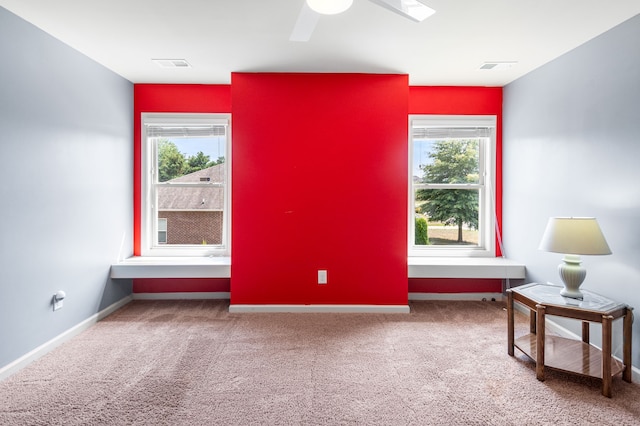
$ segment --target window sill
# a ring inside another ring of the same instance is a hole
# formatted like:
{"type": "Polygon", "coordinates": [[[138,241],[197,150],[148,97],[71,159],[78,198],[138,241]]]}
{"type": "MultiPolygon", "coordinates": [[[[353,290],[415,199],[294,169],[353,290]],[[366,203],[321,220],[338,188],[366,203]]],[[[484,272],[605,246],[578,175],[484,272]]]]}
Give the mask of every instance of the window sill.
{"type": "Polygon", "coordinates": [[[408,257],[408,274],[409,278],[471,278],[482,279],[486,278],[491,279],[525,279],[525,265],[521,263],[508,259],[503,258],[455,257],[408,257]]]}
{"type": "Polygon", "coordinates": [[[149,257],[135,256],[124,260],[116,264],[111,265],[111,278],[116,279],[155,278],[230,278],[231,272],[231,261],[230,257],[149,257]]]}
{"type": "MultiPolygon", "coordinates": [[[[231,257],[131,257],[111,266],[111,279],[156,278],[231,278],[231,257]]],[[[408,257],[408,278],[454,278],[525,279],[525,265],[508,259],[500,258],[458,258],[436,257],[408,257]]]]}

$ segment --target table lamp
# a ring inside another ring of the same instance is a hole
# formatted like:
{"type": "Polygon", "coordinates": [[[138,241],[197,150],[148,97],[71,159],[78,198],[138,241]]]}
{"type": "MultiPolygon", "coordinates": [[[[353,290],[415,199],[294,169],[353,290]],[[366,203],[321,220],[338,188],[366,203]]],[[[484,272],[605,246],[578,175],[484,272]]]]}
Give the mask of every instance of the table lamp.
{"type": "Polygon", "coordinates": [[[586,271],[581,265],[580,255],[607,255],[612,253],[595,218],[583,217],[557,217],[549,219],[539,249],[545,251],[565,254],[563,261],[558,267],[564,286],[560,293],[563,296],[578,299],[583,299],[583,295],[579,289],[586,275],[586,271]]]}

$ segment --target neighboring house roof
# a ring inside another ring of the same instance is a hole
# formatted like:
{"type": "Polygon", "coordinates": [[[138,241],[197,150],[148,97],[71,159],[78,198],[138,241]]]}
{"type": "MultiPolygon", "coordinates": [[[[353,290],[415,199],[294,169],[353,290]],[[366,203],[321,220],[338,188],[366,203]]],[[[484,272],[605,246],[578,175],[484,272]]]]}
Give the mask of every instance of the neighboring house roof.
{"type": "MultiPolygon", "coordinates": [[[[224,190],[222,187],[212,186],[210,187],[197,187],[193,188],[183,187],[162,187],[158,188],[158,210],[187,210],[192,211],[196,210],[209,211],[223,210],[224,202],[224,190]]],[[[209,179],[210,183],[224,182],[225,176],[225,162],[217,165],[167,181],[172,183],[193,182],[200,182],[204,179],[209,179]]]]}

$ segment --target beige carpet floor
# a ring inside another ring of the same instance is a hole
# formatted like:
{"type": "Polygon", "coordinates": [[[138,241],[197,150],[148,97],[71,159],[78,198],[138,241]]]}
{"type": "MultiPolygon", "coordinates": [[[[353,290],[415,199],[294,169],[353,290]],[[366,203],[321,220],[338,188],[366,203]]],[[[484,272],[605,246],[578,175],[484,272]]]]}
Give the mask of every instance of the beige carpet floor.
{"type": "MultiPolygon", "coordinates": [[[[227,301],[135,301],[4,381],[0,382],[0,425],[587,425],[640,425],[640,386],[614,378],[612,399],[601,396],[599,380],[548,372],[545,382],[536,381],[533,363],[516,350],[516,357],[507,356],[505,305],[495,302],[411,302],[411,314],[229,314],[227,301]]],[[[517,334],[527,333],[528,319],[518,313],[517,334]]]]}

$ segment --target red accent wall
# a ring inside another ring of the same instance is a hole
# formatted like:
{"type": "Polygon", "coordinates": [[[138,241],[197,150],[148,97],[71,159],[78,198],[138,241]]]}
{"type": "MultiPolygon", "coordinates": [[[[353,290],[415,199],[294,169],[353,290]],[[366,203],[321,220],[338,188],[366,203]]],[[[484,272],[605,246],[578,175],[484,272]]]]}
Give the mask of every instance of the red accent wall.
{"type": "Polygon", "coordinates": [[[141,168],[142,163],[141,154],[141,113],[231,113],[231,90],[229,85],[188,85],[166,84],[135,84],[134,89],[134,201],[134,255],[139,256],[141,252],[141,168]]]}
{"type": "Polygon", "coordinates": [[[498,279],[467,279],[445,278],[433,278],[427,279],[413,278],[409,278],[409,293],[502,293],[502,280],[498,279]]]}
{"type": "Polygon", "coordinates": [[[407,278],[406,216],[408,184],[407,137],[408,79],[405,75],[322,74],[259,74],[233,73],[232,78],[233,125],[232,164],[232,257],[231,304],[406,304],[408,299],[407,278]],[[328,285],[317,285],[317,272],[320,268],[328,270],[328,285]]]}
{"type": "MultiPolygon", "coordinates": [[[[499,87],[485,87],[418,86],[409,88],[409,114],[475,115],[497,115],[496,144],[496,186],[495,190],[497,223],[500,233],[502,228],[502,107],[503,89],[499,87]]],[[[444,293],[489,292],[502,292],[502,280],[450,279],[409,279],[409,292],[444,293]]],[[[500,240],[496,234],[496,255],[501,256],[500,240]]]]}
{"type": "Polygon", "coordinates": [[[407,167],[407,114],[497,114],[497,188],[498,222],[502,223],[502,88],[472,87],[409,87],[407,75],[326,74],[236,74],[232,75],[232,85],[185,85],[135,84],[134,90],[134,255],[140,255],[141,194],[141,112],[232,113],[233,134],[232,225],[232,283],[227,279],[134,280],[134,292],[228,291],[232,289],[232,303],[324,303],[405,304],[408,292],[501,292],[501,280],[407,279],[406,249],[407,167]],[[317,269],[328,269],[329,284],[323,287],[317,284],[317,269]]]}
{"type": "MultiPolygon", "coordinates": [[[[501,232],[502,216],[502,107],[503,89],[499,87],[482,87],[419,86],[410,88],[409,105],[409,114],[471,115],[497,115],[496,142],[496,186],[495,191],[496,199],[498,228],[501,232]]],[[[500,244],[496,235],[496,257],[501,256],[500,244]]]]}
{"type": "MultiPolygon", "coordinates": [[[[134,89],[134,230],[134,255],[139,256],[141,252],[141,155],[141,113],[164,113],[231,113],[231,91],[229,85],[187,85],[165,84],[135,84],[134,89]]],[[[193,292],[224,292],[229,291],[229,279],[133,279],[133,293],[193,292]]]]}
{"type": "Polygon", "coordinates": [[[217,278],[183,278],[157,279],[146,278],[142,279],[133,279],[133,293],[154,293],[187,292],[230,292],[230,280],[217,278]]]}
{"type": "Polygon", "coordinates": [[[501,87],[453,86],[412,86],[409,90],[409,114],[437,114],[460,115],[472,115],[493,114],[497,115],[501,125],[502,105],[502,95],[503,91],[501,87]]]}

